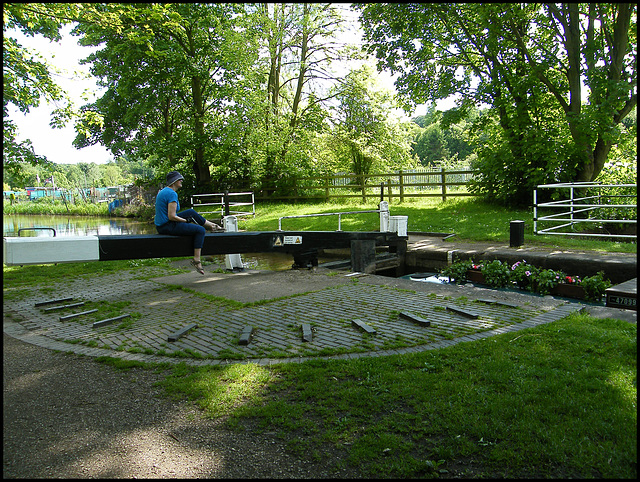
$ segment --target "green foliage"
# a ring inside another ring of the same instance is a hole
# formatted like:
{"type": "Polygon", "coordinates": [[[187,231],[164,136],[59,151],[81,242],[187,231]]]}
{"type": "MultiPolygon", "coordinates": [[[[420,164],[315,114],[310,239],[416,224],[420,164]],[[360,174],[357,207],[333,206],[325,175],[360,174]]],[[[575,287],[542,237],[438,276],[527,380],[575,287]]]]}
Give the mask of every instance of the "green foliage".
{"type": "Polygon", "coordinates": [[[602,204],[623,204],[632,205],[632,207],[607,207],[599,208],[590,215],[596,219],[609,219],[614,221],[606,227],[612,230],[626,228],[630,224],[615,223],[615,220],[637,220],[637,162],[621,161],[612,161],[604,165],[606,166],[595,181],[601,184],[630,184],[630,187],[621,187],[601,188],[594,190],[593,194],[601,197],[602,204]]]}
{"type": "Polygon", "coordinates": [[[354,477],[400,478],[405,477],[529,478],[533,475],[545,478],[636,478],[637,424],[637,327],[624,321],[573,315],[564,320],[483,340],[413,354],[350,360],[319,360],[262,367],[254,364],[207,367],[176,366],[161,384],[170,396],[194,400],[209,416],[223,417],[232,430],[275,433],[283,442],[295,440],[289,447],[294,457],[304,457],[299,445],[314,447],[321,457],[333,457],[351,469],[354,477]]]}
{"type": "Polygon", "coordinates": [[[466,282],[467,278],[467,272],[474,264],[472,260],[464,260],[453,263],[445,269],[441,270],[441,274],[448,277],[450,282],[454,282],[457,284],[462,284],[466,282]]]}
{"type": "Polygon", "coordinates": [[[605,278],[603,272],[598,272],[596,275],[588,277],[584,277],[580,284],[580,285],[585,291],[586,299],[593,301],[600,301],[606,289],[611,287],[611,282],[605,278]]]}
{"type": "Polygon", "coordinates": [[[60,36],[59,31],[62,25],[69,22],[75,14],[78,6],[67,4],[48,3],[42,4],[9,3],[3,5],[3,171],[7,171],[20,178],[23,165],[27,163],[33,165],[48,165],[47,158],[34,152],[30,140],[17,142],[17,127],[9,118],[9,105],[17,108],[20,112],[27,113],[34,107],[38,107],[42,99],[48,102],[61,102],[67,97],[54,80],[54,73],[47,60],[23,47],[14,37],[12,33],[16,29],[27,35],[42,35],[51,40],[58,40],[60,36]]]}
{"type": "Polygon", "coordinates": [[[611,286],[611,282],[604,277],[604,273],[600,272],[593,276],[586,277],[582,280],[577,276],[569,276],[561,271],[550,269],[543,269],[529,264],[524,260],[516,262],[510,267],[498,260],[478,266],[472,260],[463,260],[454,263],[441,271],[442,275],[449,276],[450,282],[463,283],[467,281],[467,270],[480,268],[484,278],[484,284],[496,288],[508,287],[512,286],[544,295],[548,294],[559,284],[567,284],[580,285],[585,291],[585,298],[590,301],[600,301],[606,289],[611,286]]]}
{"type": "Polygon", "coordinates": [[[481,271],[484,277],[485,282],[489,287],[500,288],[505,287],[509,285],[510,277],[510,267],[505,263],[499,260],[495,260],[484,264],[481,271]]]}
{"type": "Polygon", "coordinates": [[[515,262],[511,267],[510,278],[519,288],[533,291],[533,283],[540,270],[536,267],[527,263],[526,260],[515,262]]]}
{"type": "Polygon", "coordinates": [[[537,274],[536,279],[534,286],[536,292],[540,294],[545,295],[549,293],[560,283],[561,283],[565,276],[564,273],[550,269],[543,269],[537,274]]]}
{"type": "Polygon", "coordinates": [[[91,216],[108,216],[108,207],[106,203],[92,203],[79,201],[75,203],[65,202],[61,200],[54,200],[50,198],[43,197],[32,201],[25,201],[12,205],[7,201],[3,201],[3,213],[7,215],[14,214],[43,214],[91,216]]]}
{"type": "Polygon", "coordinates": [[[480,148],[477,165],[482,172],[475,189],[492,202],[509,205],[526,205],[531,203],[531,186],[550,181],[592,181],[602,169],[612,146],[618,142],[620,122],[636,107],[636,4],[532,4],[435,3],[397,4],[358,3],[353,5],[360,10],[366,49],[378,58],[378,67],[399,75],[395,85],[407,106],[444,99],[454,94],[459,96],[458,107],[462,113],[472,105],[488,104],[492,111],[480,122],[474,142],[480,148]],[[582,78],[588,87],[588,101],[582,105],[582,78]],[[577,27],[582,23],[590,25],[586,30],[577,27]]]}

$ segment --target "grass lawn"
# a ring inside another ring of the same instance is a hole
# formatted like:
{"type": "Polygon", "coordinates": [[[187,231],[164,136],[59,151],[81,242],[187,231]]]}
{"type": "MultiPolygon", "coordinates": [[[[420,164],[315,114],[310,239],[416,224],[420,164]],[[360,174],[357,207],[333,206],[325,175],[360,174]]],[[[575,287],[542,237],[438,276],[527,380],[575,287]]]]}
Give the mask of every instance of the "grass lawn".
{"type": "MultiPolygon", "coordinates": [[[[510,221],[517,220],[525,221],[525,245],[550,245],[558,248],[633,253],[637,252],[637,244],[633,242],[609,241],[552,235],[533,235],[533,209],[514,210],[487,204],[471,198],[453,198],[444,202],[437,200],[426,200],[406,201],[401,204],[393,202],[390,206],[390,214],[408,216],[408,231],[448,233],[456,233],[455,240],[509,243],[510,221]]],[[[239,229],[253,231],[278,230],[278,219],[283,216],[351,211],[374,210],[378,208],[377,203],[362,204],[351,200],[344,202],[287,204],[283,203],[263,204],[256,205],[256,217],[239,217],[239,229]]],[[[282,220],[282,230],[338,230],[338,216],[321,216],[315,217],[282,220]]],[[[374,213],[342,215],[340,228],[344,231],[375,231],[380,229],[379,215],[374,213]]]]}
{"type": "MultiPolygon", "coordinates": [[[[635,478],[637,474],[637,326],[620,320],[591,318],[585,315],[574,315],[547,325],[442,349],[414,354],[347,360],[318,361],[265,366],[242,364],[220,367],[190,367],[183,364],[169,370],[162,384],[170,396],[191,399],[211,417],[223,419],[234,430],[275,433],[292,453],[308,460],[334,459],[337,467],[344,467],[364,477],[580,478],[635,478]]],[[[101,360],[121,368],[140,365],[109,358],[101,360]]]]}

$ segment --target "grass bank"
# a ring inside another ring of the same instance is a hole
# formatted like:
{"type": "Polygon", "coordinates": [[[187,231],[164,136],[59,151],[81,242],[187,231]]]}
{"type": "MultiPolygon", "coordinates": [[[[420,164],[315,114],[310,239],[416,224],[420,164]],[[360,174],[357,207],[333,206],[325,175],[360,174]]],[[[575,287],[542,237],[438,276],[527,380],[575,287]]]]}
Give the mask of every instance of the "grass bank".
{"type": "MultiPolygon", "coordinates": [[[[170,370],[162,385],[170,396],[194,401],[212,418],[221,419],[232,430],[275,434],[291,453],[307,460],[334,459],[336,466],[357,477],[397,478],[402,477],[545,478],[636,478],[637,472],[637,326],[619,320],[594,318],[584,315],[575,315],[544,326],[442,349],[414,354],[339,361],[310,361],[265,367],[253,364],[198,368],[180,365],[170,370]]],[[[118,367],[131,367],[139,364],[109,358],[101,360],[118,367]]]]}

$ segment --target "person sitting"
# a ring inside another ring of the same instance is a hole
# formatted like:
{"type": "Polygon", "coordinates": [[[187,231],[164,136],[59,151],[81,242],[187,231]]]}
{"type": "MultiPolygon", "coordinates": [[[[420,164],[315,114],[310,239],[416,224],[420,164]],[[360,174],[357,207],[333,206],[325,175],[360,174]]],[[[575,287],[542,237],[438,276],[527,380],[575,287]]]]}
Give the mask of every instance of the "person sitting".
{"type": "Polygon", "coordinates": [[[193,236],[194,255],[191,264],[200,274],[204,275],[204,270],[201,261],[201,250],[204,243],[206,228],[215,231],[222,229],[217,225],[207,220],[193,209],[180,210],[177,192],[182,186],[184,178],[178,171],[170,171],[166,178],[167,186],[160,190],[156,198],[154,223],[159,234],[193,236]]]}

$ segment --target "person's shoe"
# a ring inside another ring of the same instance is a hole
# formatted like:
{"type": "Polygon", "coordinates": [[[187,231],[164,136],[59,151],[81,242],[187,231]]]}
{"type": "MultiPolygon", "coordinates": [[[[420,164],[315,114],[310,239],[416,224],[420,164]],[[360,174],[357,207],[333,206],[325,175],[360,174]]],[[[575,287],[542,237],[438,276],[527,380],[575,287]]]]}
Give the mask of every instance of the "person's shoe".
{"type": "Polygon", "coordinates": [[[190,264],[194,267],[196,271],[203,275],[205,274],[201,261],[199,261],[191,260],[190,264]]]}

